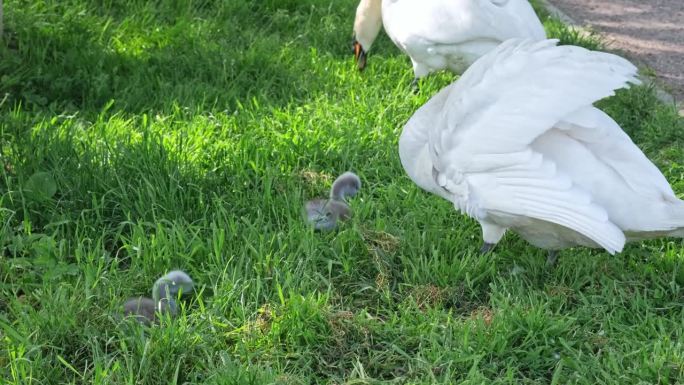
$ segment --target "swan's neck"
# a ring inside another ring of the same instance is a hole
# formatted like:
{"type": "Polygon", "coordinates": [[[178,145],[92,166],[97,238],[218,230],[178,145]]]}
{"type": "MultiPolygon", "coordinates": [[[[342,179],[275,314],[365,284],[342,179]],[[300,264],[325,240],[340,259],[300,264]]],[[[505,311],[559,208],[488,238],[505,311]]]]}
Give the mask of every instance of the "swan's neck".
{"type": "Polygon", "coordinates": [[[354,31],[355,37],[365,51],[369,51],[371,46],[377,37],[382,26],[382,0],[361,0],[357,8],[355,21],[354,24],[354,31]]]}

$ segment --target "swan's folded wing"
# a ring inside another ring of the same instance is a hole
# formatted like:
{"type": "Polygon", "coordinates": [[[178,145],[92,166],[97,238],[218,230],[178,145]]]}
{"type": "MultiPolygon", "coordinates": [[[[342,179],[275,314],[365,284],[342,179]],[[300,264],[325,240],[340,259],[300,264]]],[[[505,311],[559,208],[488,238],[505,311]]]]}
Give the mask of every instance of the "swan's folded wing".
{"type": "Polygon", "coordinates": [[[644,154],[614,120],[602,111],[592,106],[580,109],[563,118],[556,126],[570,136],[581,142],[586,146],[603,162],[611,167],[620,178],[635,191],[646,199],[663,199],[675,202],[676,197],[671,187],[662,173],[644,154]]]}
{"type": "MultiPolygon", "coordinates": [[[[504,41],[510,38],[517,37],[524,37],[539,40],[546,39],[546,33],[542,23],[528,0],[489,0],[490,4],[501,9],[508,14],[510,18],[508,22],[510,26],[508,31],[501,41],[504,41]]],[[[483,2],[478,3],[483,5],[488,2],[483,2]]]]}
{"type": "Polygon", "coordinates": [[[469,207],[476,215],[480,211],[495,211],[545,220],[577,231],[611,252],[620,251],[625,241],[624,234],[611,222],[603,209],[592,203],[590,195],[575,186],[569,178],[556,170],[555,164],[530,148],[531,143],[569,113],[607,96],[612,95],[615,89],[626,86],[629,81],[635,82],[636,68],[627,61],[616,56],[569,46],[555,47],[555,41],[535,42],[508,41],[476,62],[451,88],[445,107],[445,115],[436,119],[429,131],[429,144],[438,184],[466,201],[469,207]]]}
{"type": "MultiPolygon", "coordinates": [[[[531,153],[529,161],[520,165],[497,169],[486,173],[469,174],[463,179],[467,186],[468,200],[472,210],[471,215],[479,216],[478,211],[485,211],[490,214],[502,214],[533,218],[557,224],[572,229],[590,239],[611,253],[622,251],[625,241],[625,237],[622,231],[611,222],[605,210],[592,202],[591,196],[575,186],[569,178],[557,173],[553,162],[543,159],[540,154],[531,153]]],[[[448,181],[441,176],[448,175],[448,171],[444,174],[439,174],[438,181],[448,191],[452,190],[459,191],[448,181]]]]}
{"type": "Polygon", "coordinates": [[[628,86],[629,82],[638,83],[636,76],[637,69],[628,61],[613,54],[591,51],[575,46],[555,46],[556,40],[536,41],[512,39],[505,42],[473,64],[451,88],[446,111],[445,124],[431,130],[431,138],[438,152],[466,143],[468,152],[475,154],[501,153],[522,151],[535,139],[567,115],[598,100],[614,94],[614,90],[628,86]]]}
{"type": "Polygon", "coordinates": [[[397,3],[396,11],[391,9],[393,21],[406,30],[410,30],[413,36],[431,44],[448,46],[470,42],[483,42],[488,41],[499,42],[514,38],[530,38],[538,40],[545,39],[546,35],[542,23],[527,0],[473,0],[465,1],[443,0],[432,0],[424,3],[404,0],[404,4],[397,3]]]}

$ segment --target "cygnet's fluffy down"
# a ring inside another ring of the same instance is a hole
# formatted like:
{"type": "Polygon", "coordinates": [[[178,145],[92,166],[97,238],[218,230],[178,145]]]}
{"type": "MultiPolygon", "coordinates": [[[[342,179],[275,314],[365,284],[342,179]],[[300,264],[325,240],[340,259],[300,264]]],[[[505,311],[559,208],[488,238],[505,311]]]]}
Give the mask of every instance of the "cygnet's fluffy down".
{"type": "Polygon", "coordinates": [[[157,304],[153,299],[145,297],[127,299],[123,306],[123,313],[125,317],[130,317],[145,325],[149,325],[156,322],[157,318],[156,313],[158,311],[157,304]]]}
{"type": "Polygon", "coordinates": [[[193,289],[194,283],[187,273],[179,270],[175,270],[168,273],[157,280],[153,286],[152,291],[152,298],[143,297],[133,298],[126,301],[123,306],[123,314],[127,317],[131,317],[144,324],[149,325],[157,322],[157,314],[168,314],[172,317],[176,316],[178,312],[178,307],[176,300],[179,295],[188,295],[193,289]]]}
{"type": "Polygon", "coordinates": [[[345,221],[351,217],[351,208],[343,201],[337,201],[330,199],[314,199],[305,203],[305,210],[308,222],[317,230],[325,231],[332,230],[336,227],[339,221],[345,221]]]}
{"type": "Polygon", "coordinates": [[[535,246],[552,251],[575,246],[600,247],[612,253],[620,252],[627,241],[663,236],[684,237],[684,202],[677,198],[663,175],[646,157],[614,120],[591,104],[596,101],[614,94],[615,90],[636,82],[637,69],[626,60],[612,54],[590,51],[576,46],[556,46],[557,40],[532,41],[514,39],[506,42],[474,63],[458,80],[442,90],[417,111],[405,125],[399,141],[399,151],[402,164],[410,178],[421,187],[452,202],[455,208],[477,220],[481,225],[485,246],[497,244],[509,228],[535,246]]]}
{"type": "Polygon", "coordinates": [[[395,44],[411,58],[416,80],[432,72],[447,69],[460,74],[477,59],[504,41],[513,38],[526,38],[541,40],[546,38],[542,24],[527,0],[361,0],[357,8],[354,26],[354,53],[360,70],[366,66],[367,55],[382,26],[395,44]]]}
{"type": "Polygon", "coordinates": [[[351,209],[345,200],[357,194],[361,187],[361,180],[357,175],[351,172],[345,172],[334,181],[331,190],[329,199],[315,199],[306,202],[304,208],[306,220],[311,225],[317,230],[325,231],[334,229],[340,221],[348,220],[352,214],[351,209]]]}
{"type": "Polygon", "coordinates": [[[174,270],[159,278],[155,283],[152,290],[153,298],[157,299],[166,298],[177,298],[179,293],[188,294],[193,290],[194,283],[188,274],[179,270],[174,270]]]}
{"type": "Polygon", "coordinates": [[[347,198],[355,196],[361,188],[361,181],[359,177],[352,172],[345,172],[336,179],[333,183],[331,188],[330,197],[331,199],[339,201],[345,201],[347,198]]]}

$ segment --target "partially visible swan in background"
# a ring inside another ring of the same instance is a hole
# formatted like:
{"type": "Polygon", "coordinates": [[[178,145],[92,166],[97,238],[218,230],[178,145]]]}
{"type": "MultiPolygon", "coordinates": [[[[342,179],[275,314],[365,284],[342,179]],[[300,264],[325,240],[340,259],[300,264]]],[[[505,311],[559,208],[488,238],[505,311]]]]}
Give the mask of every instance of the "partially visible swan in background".
{"type": "Polygon", "coordinates": [[[511,38],[529,38],[539,40],[547,38],[542,24],[527,0],[361,0],[357,8],[354,26],[354,53],[361,71],[365,66],[367,54],[376,38],[383,24],[387,33],[395,44],[410,56],[416,80],[438,70],[447,69],[460,74],[477,59],[494,48],[502,42],[511,38]]]}
{"type": "Polygon", "coordinates": [[[684,237],[684,202],[677,198],[664,177],[612,118],[593,106],[593,102],[613,94],[615,90],[636,82],[637,70],[631,63],[617,56],[572,46],[556,46],[557,40],[532,41],[515,39],[506,42],[477,61],[457,81],[443,89],[416,112],[405,125],[399,141],[399,151],[402,164],[410,178],[422,188],[453,202],[454,207],[480,222],[484,241],[483,251],[489,251],[509,228],[535,246],[550,250],[549,263],[555,263],[555,250],[574,246],[601,247],[612,254],[621,251],[626,241],[663,236],[684,237]]]}
{"type": "Polygon", "coordinates": [[[349,219],[352,213],[346,199],[357,194],[361,187],[361,180],[357,175],[351,172],[345,172],[334,181],[331,188],[329,199],[316,199],[305,202],[305,220],[317,230],[330,230],[334,229],[339,221],[349,219]]]}

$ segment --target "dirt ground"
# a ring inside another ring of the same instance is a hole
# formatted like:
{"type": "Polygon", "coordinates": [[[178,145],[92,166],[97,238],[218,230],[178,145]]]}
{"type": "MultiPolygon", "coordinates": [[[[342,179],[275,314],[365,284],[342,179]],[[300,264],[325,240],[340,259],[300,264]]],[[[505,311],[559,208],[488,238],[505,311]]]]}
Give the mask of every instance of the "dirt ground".
{"type": "Polygon", "coordinates": [[[580,26],[587,26],[605,36],[610,48],[624,52],[627,57],[637,63],[648,65],[655,70],[662,87],[673,95],[681,109],[684,98],[684,0],[547,0],[553,5],[569,16],[580,26]]]}

